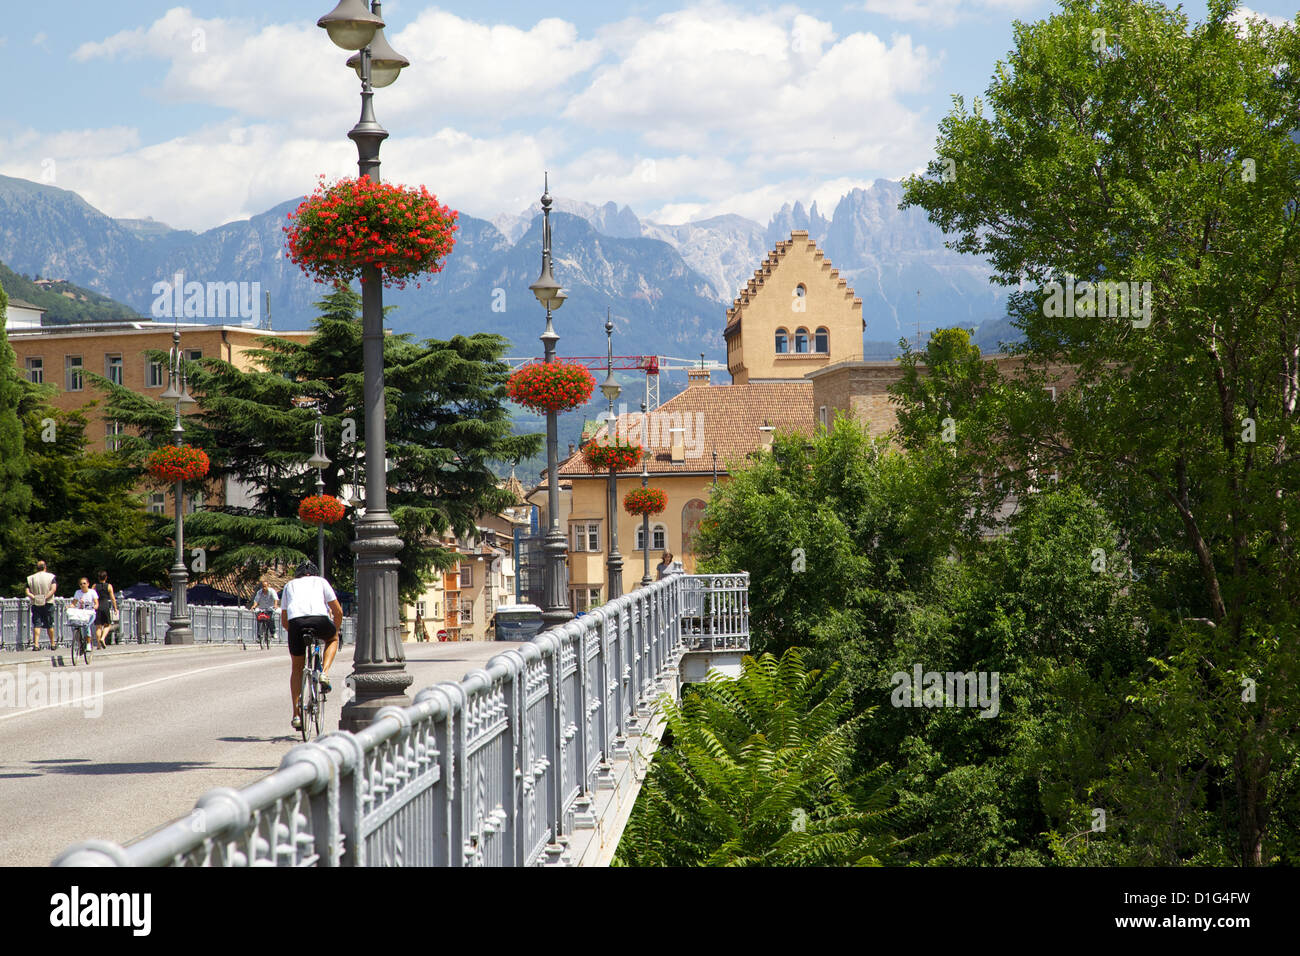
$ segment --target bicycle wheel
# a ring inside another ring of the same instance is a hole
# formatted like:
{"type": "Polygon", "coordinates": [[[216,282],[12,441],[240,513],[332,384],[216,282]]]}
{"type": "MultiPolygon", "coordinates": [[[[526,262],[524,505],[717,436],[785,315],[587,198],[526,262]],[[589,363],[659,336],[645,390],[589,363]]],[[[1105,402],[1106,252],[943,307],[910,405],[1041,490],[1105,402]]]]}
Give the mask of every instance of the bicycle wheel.
{"type": "MultiPolygon", "coordinates": [[[[314,668],[312,682],[314,697],[312,715],[312,721],[314,728],[314,737],[319,737],[323,732],[323,715],[325,699],[318,681],[315,677],[316,670],[314,668]]],[[[319,650],[314,657],[317,670],[320,664],[319,650]]]]}
{"type": "Polygon", "coordinates": [[[302,739],[306,741],[310,740],[309,731],[312,719],[311,714],[315,709],[314,684],[309,666],[309,662],[305,662],[299,699],[300,709],[302,739]]]}
{"type": "Polygon", "coordinates": [[[78,654],[81,653],[80,642],[81,644],[81,638],[79,629],[74,628],[71,644],[71,653],[72,663],[75,668],[78,654]]]}
{"type": "MultiPolygon", "coordinates": [[[[81,648],[85,664],[89,666],[91,658],[92,648],[94,641],[94,636],[83,636],[81,643],[81,648]]],[[[75,662],[75,654],[74,656],[74,664],[75,662]]]]}

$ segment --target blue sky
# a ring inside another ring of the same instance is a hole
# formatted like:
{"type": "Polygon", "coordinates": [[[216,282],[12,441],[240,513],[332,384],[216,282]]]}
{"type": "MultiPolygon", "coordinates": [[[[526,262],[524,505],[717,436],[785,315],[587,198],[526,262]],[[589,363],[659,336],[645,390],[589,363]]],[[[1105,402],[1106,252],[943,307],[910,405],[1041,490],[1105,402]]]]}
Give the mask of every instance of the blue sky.
{"type": "MultiPolygon", "coordinates": [[[[391,134],[382,151],[384,179],[425,185],[454,207],[484,218],[521,211],[539,195],[543,168],[550,170],[553,194],[589,202],[629,204],[641,217],[671,224],[732,211],[764,222],[784,202],[818,200],[827,212],[847,189],[918,171],[932,154],[937,122],[949,108],[951,95],[978,96],[1012,41],[1012,22],[1050,16],[1057,4],[1035,0],[857,0],[847,3],[568,3],[543,13],[537,4],[494,2],[435,4],[415,0],[391,0],[382,7],[390,43],[414,63],[393,86],[376,92],[377,116],[391,134]]],[[[355,175],[355,148],[345,135],[357,118],[359,82],[316,22],[334,0],[196,0],[185,7],[156,0],[43,2],[6,2],[0,49],[10,95],[0,142],[0,172],[74,190],[111,216],[156,218],[177,227],[201,230],[247,216],[310,190],[317,176],[355,175]]],[[[1278,19],[1293,14],[1278,2],[1250,8],[1278,19]]],[[[1203,2],[1184,5],[1193,20],[1204,16],[1203,2]]]]}

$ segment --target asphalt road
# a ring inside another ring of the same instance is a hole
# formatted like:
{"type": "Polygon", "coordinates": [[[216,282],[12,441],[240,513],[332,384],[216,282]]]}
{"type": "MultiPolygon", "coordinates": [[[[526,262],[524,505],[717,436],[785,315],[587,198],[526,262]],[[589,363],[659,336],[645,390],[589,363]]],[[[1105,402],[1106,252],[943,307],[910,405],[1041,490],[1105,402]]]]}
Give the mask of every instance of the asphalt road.
{"type": "MultiPolygon", "coordinates": [[[[242,650],[237,645],[106,651],[94,656],[91,667],[51,667],[48,652],[39,660],[29,653],[20,671],[13,654],[0,655],[0,866],[46,865],[70,844],[95,837],[124,844],[190,811],[204,791],[215,786],[241,787],[276,768],[285,752],[302,738],[290,727],[289,662],[286,647],[242,650]],[[56,692],[65,703],[52,703],[56,692]]],[[[413,681],[411,692],[440,681],[457,680],[515,642],[404,644],[413,681]]],[[[339,709],[348,693],[343,680],[351,670],[351,647],[344,647],[331,670],[335,691],[328,701],[327,730],[337,729],[339,709]]]]}

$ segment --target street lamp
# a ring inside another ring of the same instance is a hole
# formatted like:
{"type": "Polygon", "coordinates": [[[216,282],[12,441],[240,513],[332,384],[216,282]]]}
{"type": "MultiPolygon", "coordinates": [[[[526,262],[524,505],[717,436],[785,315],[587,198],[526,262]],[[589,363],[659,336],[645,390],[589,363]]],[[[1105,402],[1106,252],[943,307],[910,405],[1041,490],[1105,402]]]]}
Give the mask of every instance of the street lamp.
{"type": "MultiPolygon", "coordinates": [[[[622,572],[623,560],[618,548],[617,524],[618,518],[617,489],[617,472],[611,460],[608,479],[609,554],[607,560],[607,574],[609,590],[608,601],[622,596],[622,572]]],[[[607,437],[616,441],[616,429],[615,402],[621,393],[621,388],[613,376],[612,361],[612,332],[614,327],[607,310],[605,329],[607,336],[607,377],[600,389],[609,402],[607,437]]]]}
{"type": "MultiPolygon", "coordinates": [[[[325,455],[322,411],[319,401],[316,405],[316,419],[314,425],[314,454],[308,460],[307,465],[317,470],[317,495],[321,497],[324,493],[323,469],[332,463],[325,455]]],[[[318,525],[317,564],[321,576],[326,576],[324,539],[324,525],[318,525]]]]}
{"type": "MultiPolygon", "coordinates": [[[[572,619],[566,596],[567,587],[565,559],[566,543],[558,522],[559,499],[557,412],[549,409],[546,416],[547,438],[548,507],[549,517],[547,534],[543,548],[545,556],[543,568],[545,603],[542,618],[545,627],[554,627],[572,619]]],[[[540,338],[544,346],[544,362],[549,364],[555,361],[555,347],[559,337],[553,329],[552,313],[562,306],[567,297],[552,274],[550,211],[552,199],[549,193],[549,175],[544,177],[544,191],[541,201],[544,216],[543,233],[542,267],[540,276],[529,288],[546,310],[546,327],[540,338]]]]}
{"type": "MultiPolygon", "coordinates": [[[[365,515],[356,522],[355,561],[357,627],[352,678],[355,698],[342,708],[340,728],[357,732],[369,724],[382,707],[410,705],[406,690],[414,679],[406,671],[399,619],[398,558],[402,543],[387,506],[386,449],[386,412],[384,394],[382,277],[378,267],[369,263],[362,267],[363,391],[365,414],[365,515]]],[[[380,31],[384,25],[380,2],[372,2],[368,10],[363,0],[340,0],[336,8],[317,22],[337,46],[360,53],[353,64],[361,79],[361,116],[348,135],[357,146],[359,176],[380,182],[380,146],[388,134],[373,116],[373,87],[391,84],[408,61],[393,52],[380,31]]]]}
{"type": "MultiPolygon", "coordinates": [[[[641,580],[641,587],[649,586],[652,582],[650,574],[650,537],[649,512],[643,512],[642,530],[643,534],[643,576],[641,580]]],[[[648,469],[649,446],[647,442],[642,458],[641,485],[642,489],[647,489],[649,476],[648,469]]],[[[643,422],[647,411],[647,402],[643,399],[641,406],[643,422]]]]}
{"type": "MultiPolygon", "coordinates": [[[[187,606],[187,589],[188,577],[184,560],[184,480],[177,480],[174,485],[176,512],[174,536],[175,544],[175,558],[170,574],[172,585],[172,612],[164,640],[165,644],[193,644],[194,638],[187,606]]],[[[187,378],[182,366],[181,335],[178,328],[173,330],[173,345],[169,355],[169,375],[168,386],[160,396],[162,400],[175,401],[176,415],[173,430],[173,444],[179,447],[184,444],[181,416],[182,406],[196,404],[187,387],[187,378]]]]}

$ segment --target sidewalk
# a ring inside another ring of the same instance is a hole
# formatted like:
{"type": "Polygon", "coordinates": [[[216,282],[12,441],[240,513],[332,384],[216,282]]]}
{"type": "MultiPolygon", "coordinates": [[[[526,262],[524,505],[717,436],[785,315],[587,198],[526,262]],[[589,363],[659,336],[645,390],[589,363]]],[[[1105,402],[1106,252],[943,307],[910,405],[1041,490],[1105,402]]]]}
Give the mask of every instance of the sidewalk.
{"type": "MultiPolygon", "coordinates": [[[[0,669],[24,664],[28,666],[46,664],[53,666],[73,666],[71,647],[65,641],[53,650],[42,640],[41,651],[26,650],[16,651],[7,646],[0,650],[0,669]]],[[[130,656],[154,652],[187,649],[202,649],[222,647],[240,648],[239,642],[232,642],[183,645],[169,645],[161,643],[153,643],[112,645],[106,649],[92,650],[91,667],[102,659],[130,656]]],[[[79,658],[75,666],[85,666],[79,658]]]]}

